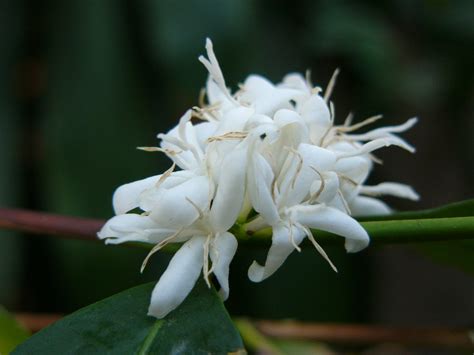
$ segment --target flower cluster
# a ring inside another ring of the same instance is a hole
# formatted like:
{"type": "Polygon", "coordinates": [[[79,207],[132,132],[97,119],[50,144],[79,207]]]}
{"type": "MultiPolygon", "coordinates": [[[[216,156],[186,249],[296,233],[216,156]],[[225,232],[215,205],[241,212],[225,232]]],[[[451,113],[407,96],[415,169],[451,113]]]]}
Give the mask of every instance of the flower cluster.
{"type": "Polygon", "coordinates": [[[415,149],[393,133],[406,131],[416,123],[416,118],[398,126],[378,128],[361,134],[352,133],[381,117],[373,117],[353,125],[349,116],[342,125],[334,125],[334,107],[330,99],[335,79],[335,75],[324,92],[299,74],[288,74],[277,86],[261,76],[250,75],[234,94],[228,89],[210,41],[206,40],[207,57],[198,58],[210,72],[206,87],[207,103],[188,110],[168,133],[157,135],[161,140],[160,147],[142,147],[143,150],[163,152],[173,161],[172,167],[162,174],[124,185],[116,190],[113,201],[116,216],[109,220],[97,236],[111,244],[133,241],[151,243],[155,245],[144,262],[142,269],[151,255],[169,243],[184,243],[176,253],[152,292],[149,314],[161,319],[179,305],[192,289],[201,272],[209,286],[212,273],[220,286],[223,299],[229,295],[229,266],[239,244],[231,230],[237,224],[250,233],[272,227],[272,242],[264,266],[254,261],[247,272],[251,281],[260,282],[273,274],[307,236],[320,254],[335,268],[313,235],[311,229],[326,231],[345,237],[346,252],[358,252],[369,244],[368,234],[352,216],[384,214],[390,211],[386,204],[373,197],[385,194],[416,200],[418,196],[410,187],[399,183],[387,182],[374,186],[363,185],[377,160],[371,153],[385,146],[396,145],[411,152],[415,149]],[[142,213],[127,213],[139,208],[142,213]]]}

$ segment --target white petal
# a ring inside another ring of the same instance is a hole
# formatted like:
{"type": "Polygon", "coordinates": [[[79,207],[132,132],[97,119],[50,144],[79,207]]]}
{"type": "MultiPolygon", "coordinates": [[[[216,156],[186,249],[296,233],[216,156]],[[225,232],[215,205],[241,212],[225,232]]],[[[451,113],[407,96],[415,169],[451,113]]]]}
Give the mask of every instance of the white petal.
{"type": "Polygon", "coordinates": [[[404,184],[392,182],[386,182],[373,186],[361,186],[360,193],[373,196],[385,195],[389,195],[397,197],[404,198],[416,201],[419,200],[419,195],[414,191],[412,187],[404,184]]]}
{"type": "Polygon", "coordinates": [[[196,176],[194,172],[186,170],[172,172],[167,178],[159,182],[159,179],[152,185],[141,193],[138,198],[139,202],[139,207],[144,211],[149,211],[153,209],[160,201],[162,195],[165,190],[170,189],[184,183],[190,179],[196,176]],[[159,187],[156,186],[159,184],[159,187]]]}
{"type": "Polygon", "coordinates": [[[330,126],[330,112],[328,107],[326,103],[322,97],[318,94],[314,94],[307,100],[301,105],[300,113],[307,124],[312,124],[314,123],[323,126],[330,126]]]}
{"type": "Polygon", "coordinates": [[[211,75],[209,75],[206,85],[206,94],[208,101],[209,105],[219,104],[222,111],[224,111],[234,106],[228,98],[226,94],[222,92],[221,88],[216,84],[211,75]]]}
{"type": "Polygon", "coordinates": [[[403,132],[413,127],[417,123],[418,119],[416,118],[412,118],[408,120],[403,124],[396,126],[388,126],[375,129],[366,133],[360,134],[359,135],[353,134],[350,135],[351,139],[360,140],[371,140],[384,137],[391,136],[391,133],[398,133],[403,132]]]}
{"type": "Polygon", "coordinates": [[[358,184],[363,183],[367,178],[373,165],[371,161],[368,157],[362,156],[355,156],[357,157],[346,158],[338,160],[334,167],[335,171],[343,176],[352,180],[358,184]]]}
{"type": "Polygon", "coordinates": [[[142,192],[147,189],[153,186],[159,179],[162,175],[157,175],[145,179],[125,184],[117,188],[114,193],[113,198],[113,206],[114,210],[117,215],[125,213],[139,206],[139,197],[142,192]]]}
{"type": "Polygon", "coordinates": [[[370,153],[381,148],[390,146],[395,145],[400,147],[414,154],[415,149],[400,138],[393,135],[385,138],[379,138],[364,144],[360,148],[356,149],[351,152],[341,153],[338,154],[338,159],[347,158],[370,153]]]}
{"type": "Polygon", "coordinates": [[[195,158],[192,152],[188,148],[187,144],[186,144],[179,139],[179,126],[175,126],[165,134],[158,134],[158,138],[161,139],[160,145],[163,149],[167,149],[171,151],[178,152],[171,155],[167,154],[180,168],[184,169],[188,169],[195,168],[195,158]]]}
{"type": "Polygon", "coordinates": [[[339,181],[337,174],[331,171],[326,172],[322,173],[323,181],[321,181],[319,177],[312,183],[310,188],[310,192],[312,196],[319,192],[319,196],[314,200],[322,203],[327,202],[333,200],[336,195],[338,191],[340,186],[339,181]]]}
{"type": "Polygon", "coordinates": [[[251,75],[244,81],[244,89],[241,96],[241,100],[252,105],[255,109],[257,113],[265,114],[271,116],[277,110],[283,108],[291,108],[289,101],[294,97],[302,94],[297,90],[279,87],[275,87],[270,81],[263,77],[258,75],[251,75]]]}
{"type": "Polygon", "coordinates": [[[290,206],[300,203],[310,193],[310,188],[314,181],[320,180],[320,174],[324,175],[324,171],[332,169],[336,161],[336,155],[329,150],[305,143],[299,145],[298,150],[299,156],[288,157],[294,162],[286,169],[284,178],[280,185],[282,195],[287,194],[284,204],[290,206]],[[298,159],[302,160],[298,172],[298,159]]]}
{"type": "Polygon", "coordinates": [[[250,158],[250,162],[248,174],[248,195],[254,209],[271,225],[273,225],[277,223],[279,219],[279,215],[274,201],[272,195],[272,184],[274,179],[274,175],[270,166],[260,153],[254,153],[250,158]]]}
{"type": "Polygon", "coordinates": [[[283,138],[287,141],[285,144],[292,147],[297,148],[300,143],[308,140],[308,133],[307,127],[304,122],[300,115],[296,112],[292,110],[286,109],[279,109],[274,115],[274,121],[277,126],[281,129],[283,138]]]}
{"type": "Polygon", "coordinates": [[[312,205],[310,206],[296,206],[291,209],[291,212],[294,220],[306,226],[336,234],[346,238],[345,247],[348,252],[356,252],[368,246],[369,242],[369,237],[367,233],[357,221],[348,215],[334,208],[321,205],[312,205]]]}
{"type": "Polygon", "coordinates": [[[307,100],[303,101],[300,106],[299,111],[304,120],[308,126],[310,131],[310,136],[311,140],[314,144],[321,145],[321,141],[324,136],[328,131],[331,126],[330,112],[328,107],[326,103],[322,97],[318,94],[314,94],[307,100]]]}
{"type": "MultiPolygon", "coordinates": [[[[329,150],[312,145],[306,144],[300,144],[298,150],[303,160],[303,165],[301,171],[295,184],[295,190],[293,199],[294,203],[298,203],[302,201],[302,198],[306,196],[310,190],[311,184],[316,180],[320,180],[320,173],[325,179],[329,178],[333,179],[338,177],[333,174],[325,173],[327,171],[333,169],[336,162],[336,155],[329,150]]],[[[326,188],[330,187],[329,184],[326,188]]]]}
{"type": "Polygon", "coordinates": [[[336,161],[336,155],[332,151],[313,145],[303,143],[299,145],[298,150],[302,156],[305,164],[314,168],[321,172],[332,169],[336,161]]]}
{"type": "Polygon", "coordinates": [[[205,237],[200,236],[196,236],[181,246],[171,260],[168,266],[155,287],[152,293],[148,314],[159,319],[164,317],[182,303],[194,286],[201,272],[203,265],[203,246],[205,242],[205,237]]]}
{"type": "Polygon", "coordinates": [[[210,213],[210,220],[215,232],[223,232],[228,230],[235,222],[242,207],[245,191],[245,181],[247,165],[247,143],[244,141],[235,148],[224,160],[220,168],[220,174],[216,192],[210,213]]]}
{"type": "Polygon", "coordinates": [[[163,192],[159,195],[159,199],[151,212],[150,217],[160,225],[164,227],[180,228],[189,226],[192,223],[199,217],[200,210],[203,211],[207,208],[209,200],[209,179],[205,176],[197,176],[188,180],[181,184],[169,189],[161,189],[163,192]]]}
{"type": "Polygon", "coordinates": [[[214,135],[216,136],[231,132],[240,132],[244,130],[244,128],[248,121],[254,113],[254,109],[247,107],[240,106],[231,109],[226,112],[224,116],[220,119],[219,125],[214,135]]]}
{"type": "Polygon", "coordinates": [[[269,250],[264,266],[259,265],[256,261],[253,262],[248,271],[248,276],[251,281],[256,282],[260,282],[272,275],[283,263],[296,247],[294,245],[299,245],[303,240],[305,235],[303,231],[297,228],[293,227],[293,238],[294,244],[291,239],[288,227],[281,224],[273,228],[272,244],[269,250]]]}
{"type": "Polygon", "coordinates": [[[303,96],[309,95],[311,91],[311,88],[305,78],[299,73],[289,73],[283,78],[282,83],[277,86],[282,87],[300,90],[303,96]]]}
{"type": "Polygon", "coordinates": [[[212,263],[213,272],[217,279],[221,287],[220,294],[224,301],[227,299],[229,294],[229,284],[228,280],[229,270],[229,266],[236,252],[238,243],[234,235],[228,232],[223,232],[225,233],[218,234],[211,245],[210,256],[212,263]]]}
{"type": "Polygon", "coordinates": [[[201,147],[204,149],[207,144],[207,141],[210,137],[215,135],[215,132],[217,128],[217,124],[214,122],[202,122],[195,125],[194,126],[195,131],[197,139],[201,147]]]}
{"type": "Polygon", "coordinates": [[[206,48],[208,59],[201,55],[198,59],[205,66],[209,73],[212,79],[221,91],[227,98],[231,102],[236,102],[232,97],[227,89],[223,75],[217,59],[213,50],[213,45],[211,40],[208,37],[206,40],[206,48]]]}
{"type": "Polygon", "coordinates": [[[350,203],[350,207],[351,211],[354,216],[369,216],[386,215],[392,212],[388,205],[382,201],[374,198],[362,196],[358,196],[350,203]]]}
{"type": "Polygon", "coordinates": [[[104,239],[108,238],[105,243],[112,244],[117,244],[125,242],[132,241],[155,243],[173,234],[176,230],[172,229],[162,228],[158,225],[149,217],[136,214],[122,214],[114,217],[107,221],[100,231],[97,234],[100,239],[104,239]]]}

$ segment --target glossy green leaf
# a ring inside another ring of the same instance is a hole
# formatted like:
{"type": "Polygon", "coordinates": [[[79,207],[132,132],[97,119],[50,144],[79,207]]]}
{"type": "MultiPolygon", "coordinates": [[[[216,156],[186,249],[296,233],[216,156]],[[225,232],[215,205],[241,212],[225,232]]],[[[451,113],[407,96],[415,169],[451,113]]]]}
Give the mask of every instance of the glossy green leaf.
{"type": "Polygon", "coordinates": [[[11,351],[20,343],[27,339],[30,333],[25,329],[0,305],[0,354],[7,354],[11,351]]]}
{"type": "Polygon", "coordinates": [[[128,290],[84,308],[64,318],[36,334],[16,349],[14,354],[167,354],[175,353],[186,354],[224,354],[243,351],[243,346],[239,335],[216,292],[212,288],[210,290],[201,279],[183,304],[161,321],[146,315],[150,297],[154,283],[145,284],[128,290]]]}

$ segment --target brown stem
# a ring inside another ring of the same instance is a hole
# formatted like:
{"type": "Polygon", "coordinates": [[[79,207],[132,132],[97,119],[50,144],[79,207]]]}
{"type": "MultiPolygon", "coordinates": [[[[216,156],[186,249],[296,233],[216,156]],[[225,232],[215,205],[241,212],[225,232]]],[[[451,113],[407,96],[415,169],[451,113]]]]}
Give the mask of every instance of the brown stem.
{"type": "Polygon", "coordinates": [[[96,235],[105,222],[104,220],[73,217],[59,215],[47,213],[43,213],[26,210],[0,208],[0,229],[8,229],[28,232],[38,234],[46,234],[69,238],[87,240],[97,240],[96,235]]]}
{"type": "Polygon", "coordinates": [[[293,339],[322,341],[334,343],[357,344],[390,343],[406,345],[413,345],[467,349],[474,349],[474,345],[473,340],[474,330],[466,329],[457,329],[426,327],[395,327],[368,325],[344,324],[325,324],[305,323],[290,321],[268,321],[263,320],[255,322],[256,327],[264,334],[271,337],[293,339]]]}

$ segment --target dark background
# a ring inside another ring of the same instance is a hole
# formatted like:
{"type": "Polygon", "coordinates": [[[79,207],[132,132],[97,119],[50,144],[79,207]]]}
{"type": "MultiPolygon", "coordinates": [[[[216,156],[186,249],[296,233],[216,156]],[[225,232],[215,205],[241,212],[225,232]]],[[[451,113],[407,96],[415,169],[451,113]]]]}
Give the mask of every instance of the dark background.
{"type": "MultiPolygon", "coordinates": [[[[378,155],[386,162],[376,168],[371,181],[399,181],[412,185],[423,196],[419,203],[388,200],[398,210],[429,208],[473,196],[474,70],[474,1],[235,1],[94,1],[72,0],[65,1],[5,0],[0,2],[0,205],[88,217],[105,218],[112,217],[111,197],[118,185],[164,171],[170,164],[164,157],[138,151],[134,147],[157,145],[156,133],[169,129],[186,109],[195,104],[208,74],[196,58],[204,52],[205,37],[211,37],[227,81],[234,88],[250,73],[260,73],[277,82],[288,72],[312,70],[314,83],[325,87],[335,67],[342,71],[333,97],[339,122],[352,110],[357,120],[383,112],[385,125],[402,123],[414,115],[420,118],[419,124],[404,136],[419,149],[415,156],[394,148],[378,155]]],[[[474,318],[474,281],[466,273],[437,263],[410,247],[379,247],[348,256],[339,248],[327,250],[340,271],[336,275],[313,249],[290,257],[283,268],[263,284],[251,284],[245,273],[254,257],[261,258],[264,253],[241,247],[231,267],[231,296],[227,304],[232,313],[265,318],[280,317],[322,321],[367,321],[403,324],[471,325],[474,318]]],[[[55,312],[67,313],[133,285],[157,279],[170,258],[166,253],[157,254],[143,276],[138,271],[146,252],[140,249],[37,237],[2,231],[0,237],[0,302],[14,311],[55,312]]]]}

